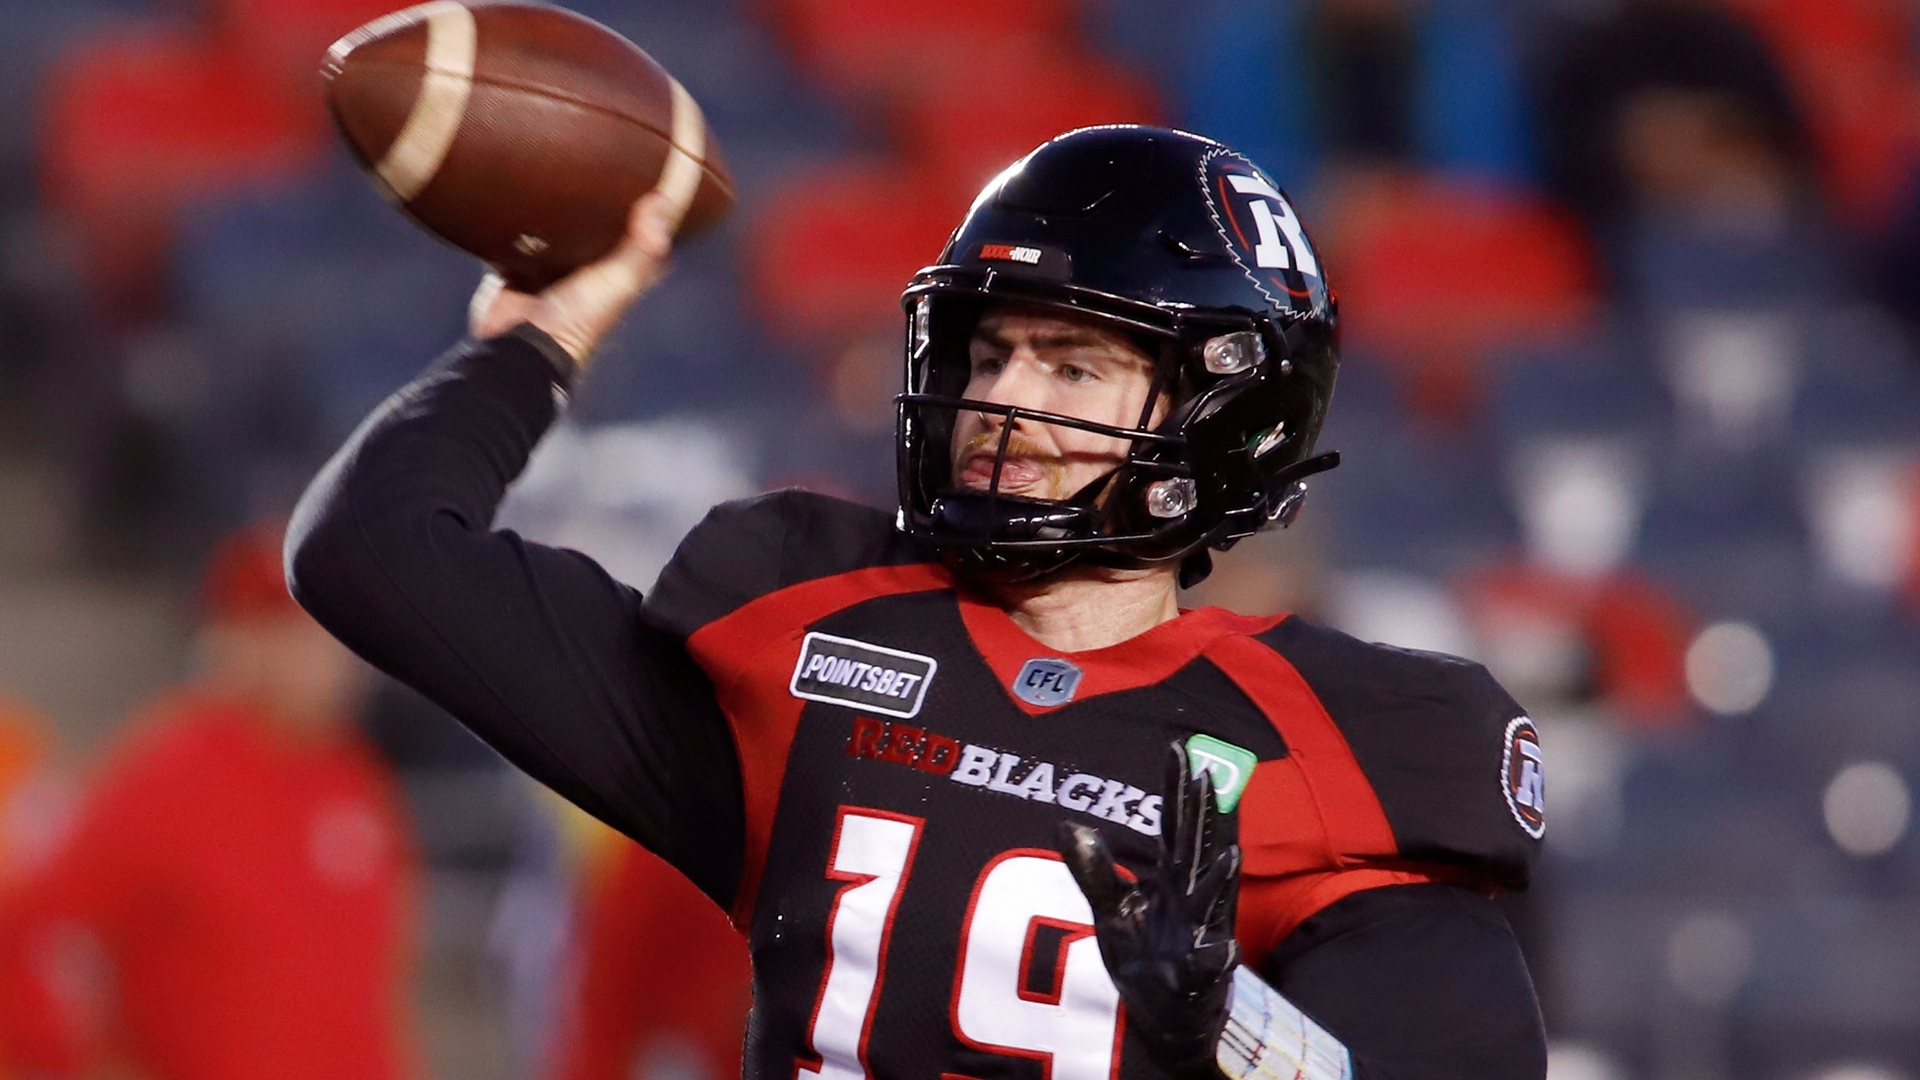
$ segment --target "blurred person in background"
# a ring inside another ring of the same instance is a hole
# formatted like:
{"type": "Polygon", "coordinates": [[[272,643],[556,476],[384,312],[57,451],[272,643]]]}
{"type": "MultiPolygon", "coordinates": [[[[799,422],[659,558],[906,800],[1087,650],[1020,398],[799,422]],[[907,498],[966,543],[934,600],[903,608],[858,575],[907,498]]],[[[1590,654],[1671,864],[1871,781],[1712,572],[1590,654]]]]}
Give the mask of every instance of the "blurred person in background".
{"type": "Polygon", "coordinates": [[[750,961],[744,941],[732,928],[724,912],[664,860],[609,830],[600,829],[580,880],[567,973],[562,978],[549,1080],[726,1080],[740,1075],[747,1014],[752,1002],[750,961]]]}
{"type": "Polygon", "coordinates": [[[218,1080],[267,1077],[386,1080],[412,1074],[406,1007],[412,961],[413,856],[392,780],[350,724],[364,682],[358,663],[290,601],[281,578],[278,529],[256,527],[228,537],[214,553],[204,579],[193,679],[147,712],[116,750],[64,835],[0,909],[0,1044],[20,1077],[130,1075],[157,1080],[218,1080]]]}
{"type": "MultiPolygon", "coordinates": [[[[37,859],[49,819],[58,813],[63,786],[53,779],[48,763],[51,740],[40,718],[21,703],[0,697],[0,917],[4,917],[6,900],[18,880],[37,859]]],[[[5,1047],[0,1045],[0,1080],[14,1080],[17,1074],[11,1069],[5,1047]]],[[[12,1006],[0,988],[0,1017],[12,1006]]]]}
{"type": "Polygon", "coordinates": [[[47,753],[49,740],[37,716],[22,706],[0,696],[0,888],[4,888],[16,860],[13,824],[15,804],[35,775],[47,753]]]}
{"type": "Polygon", "coordinates": [[[1582,215],[1599,236],[1610,238],[1649,218],[1662,229],[1688,231],[1705,226],[1752,232],[1779,232],[1796,202],[1812,195],[1808,140],[1778,62],[1752,27],[1720,5],[1702,0],[1631,0],[1609,19],[1570,35],[1552,64],[1541,102],[1546,179],[1550,191],[1582,215]]]}

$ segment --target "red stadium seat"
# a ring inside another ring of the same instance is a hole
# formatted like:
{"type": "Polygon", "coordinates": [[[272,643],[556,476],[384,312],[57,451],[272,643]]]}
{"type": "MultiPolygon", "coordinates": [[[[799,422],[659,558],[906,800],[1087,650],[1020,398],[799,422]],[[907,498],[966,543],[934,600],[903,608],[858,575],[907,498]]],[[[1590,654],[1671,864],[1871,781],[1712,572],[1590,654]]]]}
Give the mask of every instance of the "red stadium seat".
{"type": "Polygon", "coordinates": [[[104,289],[139,288],[167,246],[174,211],[194,198],[251,184],[288,179],[314,161],[325,134],[318,117],[287,96],[262,87],[249,62],[187,35],[162,31],[93,40],[65,54],[46,74],[39,110],[43,190],[50,205],[79,228],[87,269],[104,289]]]}
{"type": "Polygon", "coordinates": [[[966,68],[1009,48],[1047,47],[1071,40],[1078,6],[1068,0],[968,0],[964,3],[927,3],[922,0],[773,0],[775,16],[804,66],[829,87],[856,95],[906,90],[928,78],[966,68]]]}
{"type": "Polygon", "coordinates": [[[1364,197],[1337,200],[1327,252],[1353,345],[1370,349],[1401,368],[1411,407],[1428,418],[1459,421],[1475,402],[1482,363],[1501,348],[1574,330],[1589,318],[1597,306],[1593,257],[1583,236],[1569,217],[1534,197],[1433,179],[1380,184],[1364,197]]]}
{"type": "MultiPolygon", "coordinates": [[[[789,187],[751,229],[748,277],[775,332],[802,340],[843,382],[856,341],[871,347],[877,334],[897,332],[899,294],[915,271],[933,262],[982,183],[1045,140],[1075,127],[1107,122],[1155,120],[1160,108],[1142,84],[1116,68],[1079,59],[1072,49],[1076,6],[1066,0],[984,0],[962,4],[929,4],[899,0],[774,0],[775,13],[804,64],[827,84],[874,107],[896,127],[903,159],[899,164],[849,164],[789,187]]],[[[872,364],[856,364],[865,379],[872,364]]]]}
{"type": "Polygon", "coordinates": [[[253,60],[275,77],[295,82],[305,96],[317,102],[319,95],[311,91],[328,45],[359,25],[407,5],[399,0],[212,0],[206,5],[213,11],[216,33],[232,50],[253,60]]]}
{"type": "Polygon", "coordinates": [[[961,72],[926,84],[921,94],[900,103],[901,135],[906,156],[924,172],[941,178],[970,196],[998,172],[1049,138],[1075,128],[1106,123],[1156,123],[1162,119],[1161,107],[1145,82],[1109,64],[1078,60],[1059,51],[1037,52],[1011,49],[991,70],[961,72]]]}
{"type": "Polygon", "coordinates": [[[914,272],[936,260],[953,225],[965,210],[967,199],[913,171],[891,166],[845,165],[790,186],[780,199],[763,210],[749,233],[748,276],[760,308],[776,333],[818,344],[839,342],[899,319],[898,296],[914,272]]]}

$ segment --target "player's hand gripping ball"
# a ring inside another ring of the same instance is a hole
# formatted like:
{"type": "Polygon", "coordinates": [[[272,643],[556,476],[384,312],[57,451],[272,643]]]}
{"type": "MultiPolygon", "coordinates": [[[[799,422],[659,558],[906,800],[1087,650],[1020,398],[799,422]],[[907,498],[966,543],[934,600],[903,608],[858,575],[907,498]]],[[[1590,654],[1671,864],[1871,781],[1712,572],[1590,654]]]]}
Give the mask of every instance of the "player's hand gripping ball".
{"type": "Polygon", "coordinates": [[[670,205],[680,241],[716,223],[734,203],[734,184],[698,106],[680,84],[639,48],[600,24],[557,7],[530,3],[436,0],[371,21],[333,44],[325,60],[328,104],[344,138],[387,198],[429,231],[488,262],[516,290],[533,293],[613,251],[627,233],[630,210],[639,198],[655,191],[670,205]]]}
{"type": "Polygon", "coordinates": [[[1069,869],[1091,905],[1100,952],[1129,1014],[1129,1031],[1139,1035],[1158,1065],[1181,1077],[1219,1077],[1214,1048],[1226,1018],[1238,946],[1233,937],[1240,863],[1236,816],[1217,810],[1210,774],[1192,775],[1184,747],[1172,745],[1166,779],[1159,860],[1152,872],[1135,883],[1123,879],[1096,828],[1063,822],[1059,847],[1069,869]]]}

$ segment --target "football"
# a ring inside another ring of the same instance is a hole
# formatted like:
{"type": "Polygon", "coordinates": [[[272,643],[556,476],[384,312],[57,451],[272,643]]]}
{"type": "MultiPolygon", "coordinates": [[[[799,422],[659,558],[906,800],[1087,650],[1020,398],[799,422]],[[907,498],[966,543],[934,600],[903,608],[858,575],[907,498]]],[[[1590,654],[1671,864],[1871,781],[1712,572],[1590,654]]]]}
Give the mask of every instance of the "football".
{"type": "Polygon", "coordinates": [[[385,197],[424,228],[493,266],[516,288],[533,292],[612,250],[622,237],[632,203],[650,191],[661,191],[684,210],[676,240],[682,241],[717,222],[733,204],[734,185],[698,105],[680,84],[642,50],[605,26],[560,8],[535,3],[435,0],[376,19],[343,37],[329,49],[323,69],[328,107],[344,139],[385,197]]]}

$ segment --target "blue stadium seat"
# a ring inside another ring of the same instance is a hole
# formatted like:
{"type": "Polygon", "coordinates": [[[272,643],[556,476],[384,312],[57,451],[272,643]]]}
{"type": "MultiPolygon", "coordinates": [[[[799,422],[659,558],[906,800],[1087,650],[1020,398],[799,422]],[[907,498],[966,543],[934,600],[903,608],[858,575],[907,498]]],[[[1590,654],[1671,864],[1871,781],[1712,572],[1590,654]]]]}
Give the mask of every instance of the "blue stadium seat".
{"type": "Polygon", "coordinates": [[[1498,0],[1439,0],[1428,7],[1419,29],[1424,84],[1415,99],[1417,138],[1423,158],[1435,167],[1525,184],[1534,171],[1534,151],[1529,138],[1525,77],[1510,15],[1498,0]]]}
{"type": "Polygon", "coordinates": [[[1649,360],[1647,350],[1628,340],[1623,330],[1611,328],[1590,337],[1527,353],[1500,374],[1498,383],[1489,393],[1491,420],[1503,442],[1511,446],[1528,439],[1545,436],[1627,436],[1653,444],[1664,442],[1664,433],[1671,427],[1673,407],[1661,375],[1649,360]]]}
{"type": "Polygon", "coordinates": [[[1211,0],[1190,10],[1192,27],[1179,80],[1178,110],[1182,123],[1193,131],[1231,144],[1270,171],[1282,187],[1305,188],[1317,164],[1304,73],[1305,58],[1298,42],[1305,5],[1257,0],[1211,0]]]}
{"type": "Polygon", "coordinates": [[[1647,221],[1626,235],[1617,259],[1621,293],[1634,304],[1654,312],[1700,308],[1755,307],[1770,311],[1781,309],[1783,297],[1806,307],[1845,297],[1844,276],[1830,239],[1806,229],[1772,237],[1708,236],[1684,232],[1676,222],[1647,221]]]}
{"type": "Polygon", "coordinates": [[[1331,554],[1336,564],[1348,567],[1394,566],[1441,579],[1505,555],[1517,544],[1517,529],[1503,497],[1504,472],[1496,446],[1474,434],[1451,436],[1429,432],[1410,423],[1394,400],[1394,390],[1383,374],[1358,355],[1347,361],[1320,447],[1342,452],[1342,466],[1311,484],[1314,492],[1308,513],[1326,514],[1336,527],[1331,554]]]}
{"type": "Polygon", "coordinates": [[[109,24],[169,14],[160,5],[138,0],[64,0],[55,4],[41,0],[0,0],[0,198],[25,194],[8,190],[11,186],[31,181],[35,148],[33,111],[39,79],[46,64],[56,57],[68,41],[85,32],[96,32],[109,24]]]}
{"type": "Polygon", "coordinates": [[[200,208],[183,228],[177,265],[183,312],[226,352],[232,379],[244,379],[244,369],[276,357],[297,367],[319,404],[321,437],[331,444],[344,436],[366,411],[462,332],[465,302],[480,274],[472,260],[419,232],[384,204],[352,166],[340,161],[308,186],[200,208]]]}
{"type": "MultiPolygon", "coordinates": [[[[1185,127],[1232,144],[1272,171],[1282,185],[1300,189],[1310,181],[1320,153],[1312,123],[1307,49],[1301,38],[1310,5],[1263,3],[1252,0],[1212,0],[1192,13],[1173,47],[1183,49],[1185,59],[1177,76],[1180,117],[1185,127]]],[[[1424,165],[1525,184],[1533,169],[1520,51],[1508,11],[1494,0],[1445,0],[1429,5],[1417,19],[1420,75],[1414,105],[1415,144],[1424,165]]],[[[1164,25],[1164,8],[1154,16],[1164,25]]]]}
{"type": "Polygon", "coordinates": [[[1657,491],[1643,519],[1639,561],[1674,585],[1684,599],[1706,617],[1780,618],[1804,602],[1812,570],[1806,537],[1798,524],[1797,489],[1790,483],[1771,489],[1756,484],[1745,488],[1732,476],[1717,488],[1708,481],[1686,498],[1670,490],[1657,491]]]}
{"type": "Polygon", "coordinates": [[[747,204],[776,195],[782,181],[806,163],[829,159],[845,151],[850,140],[850,125],[843,113],[802,81],[765,22],[731,4],[692,4],[674,0],[587,0],[566,5],[629,37],[679,78],[702,106],[747,204]]]}

